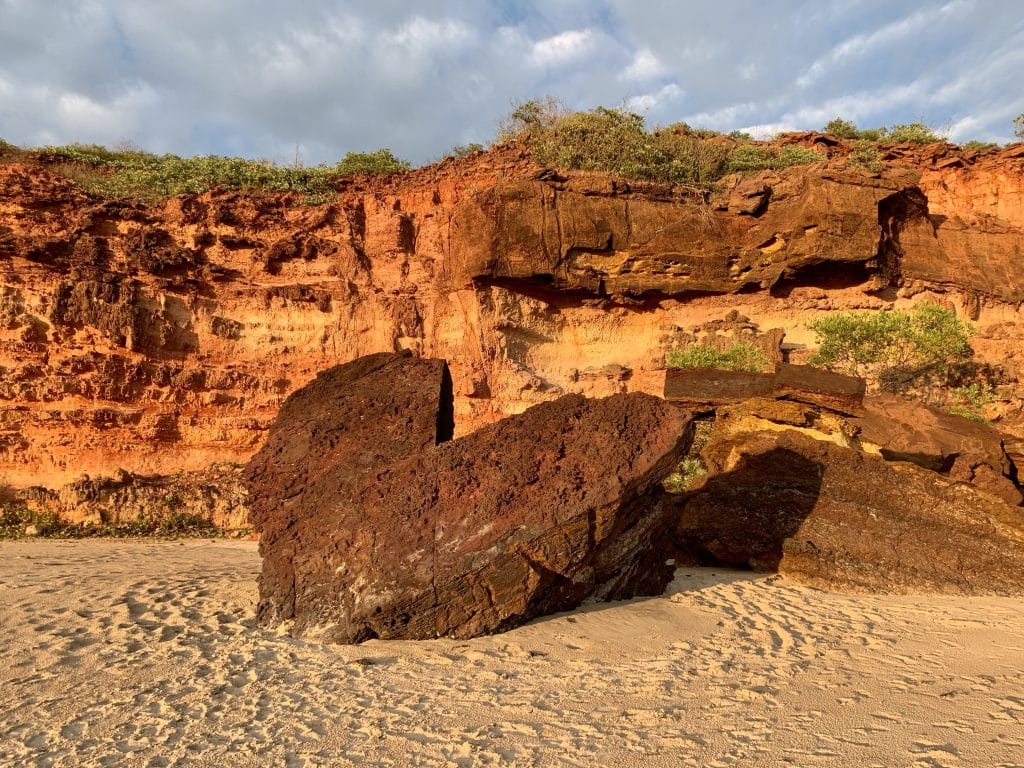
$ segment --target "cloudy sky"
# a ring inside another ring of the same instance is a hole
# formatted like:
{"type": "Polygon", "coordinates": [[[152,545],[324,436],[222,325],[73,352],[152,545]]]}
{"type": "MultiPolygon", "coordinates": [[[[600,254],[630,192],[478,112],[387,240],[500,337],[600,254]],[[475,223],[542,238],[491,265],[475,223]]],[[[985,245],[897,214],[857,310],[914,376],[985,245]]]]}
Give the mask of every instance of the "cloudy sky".
{"type": "Polygon", "coordinates": [[[920,120],[947,131],[952,139],[1012,140],[1012,117],[1024,111],[1024,3],[1019,0],[539,0],[294,0],[0,0],[0,137],[21,145],[129,141],[156,152],[232,154],[292,162],[298,146],[305,163],[332,162],[345,153],[386,147],[419,164],[436,158],[457,143],[488,142],[514,102],[551,94],[577,109],[621,105],[645,115],[652,126],[683,120],[695,126],[772,133],[779,130],[818,128],[837,115],[864,127],[920,120]]]}

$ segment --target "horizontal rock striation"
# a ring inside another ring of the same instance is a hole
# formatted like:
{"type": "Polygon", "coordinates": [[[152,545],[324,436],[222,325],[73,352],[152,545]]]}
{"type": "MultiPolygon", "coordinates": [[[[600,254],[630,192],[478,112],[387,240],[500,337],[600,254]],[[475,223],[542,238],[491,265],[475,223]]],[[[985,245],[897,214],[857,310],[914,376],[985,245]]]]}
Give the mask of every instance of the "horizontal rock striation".
{"type": "Polygon", "coordinates": [[[1024,151],[1018,146],[983,154],[939,144],[885,148],[879,173],[858,168],[847,160],[853,145],[791,136],[830,154],[828,162],[727,178],[714,194],[587,173],[560,173],[536,166],[520,148],[509,147],[393,177],[339,181],[336,201],[304,206],[295,196],[228,192],[178,197],[159,205],[94,199],[38,164],[0,164],[0,478],[17,488],[35,484],[55,489],[85,473],[111,476],[120,469],[147,475],[199,470],[217,461],[246,462],[261,444],[284,399],[324,369],[368,354],[403,351],[448,360],[459,430],[466,431],[572,392],[601,397],[624,392],[662,393],[666,350],[715,335],[747,337],[735,311],[783,344],[786,359],[800,363],[813,340],[806,323],[832,310],[903,308],[921,300],[942,302],[976,323],[975,350],[1002,383],[1001,410],[1006,428],[1024,437],[1020,301],[1024,296],[1024,151]]]}

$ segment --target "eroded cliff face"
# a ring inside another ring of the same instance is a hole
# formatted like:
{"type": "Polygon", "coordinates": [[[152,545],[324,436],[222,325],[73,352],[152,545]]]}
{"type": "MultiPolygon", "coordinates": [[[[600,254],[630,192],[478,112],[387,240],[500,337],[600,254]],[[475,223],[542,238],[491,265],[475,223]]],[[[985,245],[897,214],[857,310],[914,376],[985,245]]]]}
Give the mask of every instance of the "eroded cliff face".
{"type": "Polygon", "coordinates": [[[831,153],[830,162],[727,179],[721,192],[707,198],[691,190],[541,169],[514,147],[383,179],[342,182],[335,203],[306,207],[290,196],[222,193],[176,198],[158,206],[91,200],[71,183],[36,165],[0,165],[0,476],[13,486],[60,486],[83,476],[188,471],[252,456],[285,396],[329,366],[372,352],[404,350],[449,361],[454,385],[457,434],[565,393],[662,392],[665,350],[702,336],[746,334],[773,329],[763,343],[800,363],[812,338],[805,325],[824,311],[908,306],[924,299],[946,303],[975,323],[977,356],[1002,372],[1003,428],[1023,434],[1024,312],[1024,145],[982,155],[943,145],[891,148],[881,173],[861,171],[846,161],[850,147],[814,134],[790,138],[831,153]]]}

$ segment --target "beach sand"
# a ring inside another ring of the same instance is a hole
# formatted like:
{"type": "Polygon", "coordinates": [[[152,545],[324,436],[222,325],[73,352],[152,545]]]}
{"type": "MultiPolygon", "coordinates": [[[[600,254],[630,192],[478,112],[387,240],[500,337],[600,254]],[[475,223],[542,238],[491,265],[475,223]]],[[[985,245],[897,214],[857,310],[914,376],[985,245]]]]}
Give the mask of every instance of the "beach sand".
{"type": "Polygon", "coordinates": [[[0,542],[0,766],[532,766],[1024,766],[1024,599],[850,596],[813,591],[771,576],[707,569],[681,569],[664,597],[586,606],[507,633],[469,641],[373,641],[357,646],[321,645],[260,628],[253,621],[259,559],[253,542],[88,540],[0,542]]]}

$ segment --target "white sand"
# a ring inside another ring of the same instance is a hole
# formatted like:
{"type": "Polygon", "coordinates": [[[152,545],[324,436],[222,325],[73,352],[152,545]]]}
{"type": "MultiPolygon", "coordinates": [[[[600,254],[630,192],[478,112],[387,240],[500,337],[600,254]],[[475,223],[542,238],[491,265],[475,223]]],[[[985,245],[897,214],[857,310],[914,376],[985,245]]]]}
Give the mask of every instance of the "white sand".
{"type": "Polygon", "coordinates": [[[841,596],[815,592],[772,577],[682,568],[666,597],[587,607],[501,635],[472,641],[372,642],[359,646],[325,646],[289,638],[252,623],[258,557],[253,543],[209,542],[0,542],[0,765],[5,766],[667,766],[1024,766],[1024,600],[841,596]]]}

